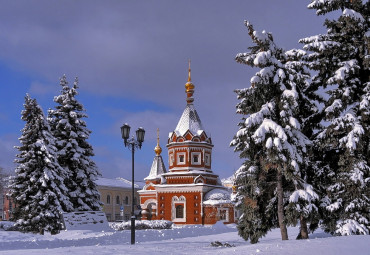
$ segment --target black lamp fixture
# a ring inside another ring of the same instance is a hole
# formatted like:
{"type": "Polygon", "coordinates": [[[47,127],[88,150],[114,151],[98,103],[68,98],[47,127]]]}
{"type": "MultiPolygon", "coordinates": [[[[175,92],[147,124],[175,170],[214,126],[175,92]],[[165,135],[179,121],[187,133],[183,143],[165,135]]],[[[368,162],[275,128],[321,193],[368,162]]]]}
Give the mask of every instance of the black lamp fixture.
{"type": "Polygon", "coordinates": [[[145,130],[141,127],[136,130],[136,140],[134,137],[130,138],[129,139],[130,133],[130,127],[126,122],[121,128],[121,135],[124,141],[125,147],[128,147],[132,152],[132,196],[131,217],[131,244],[135,244],[135,223],[136,215],[135,217],[134,190],[134,153],[136,148],[141,149],[142,145],[143,141],[144,143],[145,130]]]}

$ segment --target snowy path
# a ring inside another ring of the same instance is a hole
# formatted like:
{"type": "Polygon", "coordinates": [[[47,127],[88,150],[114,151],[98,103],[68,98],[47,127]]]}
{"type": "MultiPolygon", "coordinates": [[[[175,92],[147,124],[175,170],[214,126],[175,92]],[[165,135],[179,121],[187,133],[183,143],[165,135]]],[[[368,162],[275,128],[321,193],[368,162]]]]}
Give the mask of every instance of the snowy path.
{"type": "MultiPolygon", "coordinates": [[[[241,254],[298,254],[303,255],[336,254],[370,254],[370,236],[332,237],[320,231],[310,236],[309,240],[292,240],[281,242],[280,233],[277,229],[272,231],[257,244],[252,245],[238,236],[235,228],[220,226],[214,227],[189,227],[167,230],[143,230],[137,231],[136,239],[138,243],[132,247],[129,243],[130,237],[130,231],[112,232],[99,233],[86,231],[67,231],[55,236],[47,235],[43,236],[16,232],[10,232],[0,231],[0,254],[58,254],[62,255],[69,254],[151,254],[241,254]],[[215,241],[228,242],[236,247],[222,248],[211,247],[210,243],[215,241]]],[[[296,237],[298,228],[289,228],[290,237],[296,237]]]]}

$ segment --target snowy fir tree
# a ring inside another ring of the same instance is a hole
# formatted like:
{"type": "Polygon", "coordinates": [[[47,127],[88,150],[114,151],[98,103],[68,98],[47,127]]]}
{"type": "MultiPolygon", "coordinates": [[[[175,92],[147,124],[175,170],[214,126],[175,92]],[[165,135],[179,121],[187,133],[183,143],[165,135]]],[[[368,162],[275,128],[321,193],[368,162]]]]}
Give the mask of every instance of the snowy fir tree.
{"type": "Polygon", "coordinates": [[[3,193],[4,191],[4,187],[6,186],[6,182],[7,174],[6,175],[5,171],[3,167],[0,167],[0,194],[5,194],[3,193]]]}
{"type": "Polygon", "coordinates": [[[16,147],[19,151],[16,160],[17,166],[15,170],[15,176],[11,179],[10,188],[10,194],[16,205],[13,217],[18,227],[23,231],[28,231],[37,232],[41,230],[51,231],[59,229],[59,212],[71,210],[73,207],[67,196],[68,191],[63,182],[65,173],[58,163],[56,155],[56,150],[53,136],[51,134],[49,125],[39,104],[28,95],[25,98],[24,110],[22,112],[22,118],[26,123],[22,131],[22,136],[19,138],[21,145],[16,147]]]}
{"type": "Polygon", "coordinates": [[[284,215],[284,209],[290,204],[294,204],[290,209],[295,212],[289,215],[306,218],[316,209],[312,202],[317,199],[317,195],[305,179],[305,170],[311,141],[302,133],[302,124],[307,116],[307,112],[314,112],[313,107],[302,93],[306,78],[304,73],[300,69],[304,68],[297,59],[305,52],[296,50],[286,52],[276,46],[270,33],[255,31],[249,22],[244,22],[255,45],[250,48],[250,52],[238,54],[235,61],[261,69],[250,79],[251,87],[235,90],[240,101],[237,105],[237,113],[245,115],[231,144],[245,161],[236,174],[237,193],[234,199],[238,208],[243,212],[238,223],[239,234],[247,240],[250,239],[252,243],[256,242],[272,228],[278,225],[281,230],[282,239],[287,241],[288,237],[286,223],[297,222],[297,219],[287,219],[284,215]]]}
{"type": "Polygon", "coordinates": [[[56,142],[56,146],[58,150],[58,162],[64,169],[66,173],[66,177],[64,182],[69,191],[69,198],[73,205],[73,211],[86,211],[91,210],[96,211],[101,209],[101,204],[95,182],[96,178],[100,175],[96,165],[92,159],[94,155],[92,146],[87,141],[91,132],[86,126],[86,122],[82,119],[87,117],[83,105],[77,101],[75,97],[78,93],[78,82],[76,77],[73,87],[69,87],[65,75],[60,79],[60,84],[62,88],[60,96],[54,97],[54,101],[58,104],[53,111],[50,108],[48,119],[56,142]]]}
{"type": "Polygon", "coordinates": [[[369,29],[370,13],[370,1],[352,0],[313,0],[308,7],[316,10],[317,15],[324,15],[331,12],[340,13],[339,19],[325,21],[327,33],[302,39],[300,42],[305,44],[304,49],[311,52],[305,57],[311,68],[315,73],[309,89],[311,97],[319,101],[322,106],[317,123],[320,127],[315,135],[315,143],[318,149],[316,155],[320,158],[322,175],[325,179],[321,180],[322,186],[327,195],[322,199],[322,207],[324,208],[323,221],[326,231],[339,235],[364,234],[369,234],[370,222],[370,198],[369,177],[370,151],[370,112],[369,53],[370,33],[369,29]],[[324,98],[326,93],[329,98],[324,98]]]}

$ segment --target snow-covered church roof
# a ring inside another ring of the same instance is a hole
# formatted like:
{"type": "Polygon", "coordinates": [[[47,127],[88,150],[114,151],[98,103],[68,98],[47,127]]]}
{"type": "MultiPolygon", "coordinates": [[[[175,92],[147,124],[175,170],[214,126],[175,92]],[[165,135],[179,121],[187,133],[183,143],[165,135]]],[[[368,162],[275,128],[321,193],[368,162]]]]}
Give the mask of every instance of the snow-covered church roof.
{"type": "Polygon", "coordinates": [[[143,180],[150,180],[160,178],[162,174],[166,173],[166,169],[164,164],[162,156],[158,155],[157,154],[154,158],[149,175],[143,180]]]}
{"type": "Polygon", "coordinates": [[[157,145],[154,150],[156,154],[153,161],[149,175],[143,180],[151,180],[159,178],[161,178],[162,173],[163,174],[167,172],[166,171],[162,156],[160,155],[162,151],[162,149],[159,144],[159,129],[157,129],[157,145]]]}
{"type": "Polygon", "coordinates": [[[200,136],[204,130],[201,121],[197,112],[193,104],[194,99],[193,96],[195,86],[194,85],[191,81],[191,76],[190,61],[189,64],[189,71],[188,80],[185,86],[187,98],[186,97],[187,104],[185,109],[174,131],[169,134],[170,138],[174,132],[177,136],[184,136],[185,134],[188,130],[195,136],[200,136]]]}
{"type": "Polygon", "coordinates": [[[194,135],[201,135],[201,134],[204,130],[201,121],[197,112],[193,104],[187,104],[187,105],[176,127],[174,131],[175,132],[177,136],[183,136],[188,130],[194,135]]]}

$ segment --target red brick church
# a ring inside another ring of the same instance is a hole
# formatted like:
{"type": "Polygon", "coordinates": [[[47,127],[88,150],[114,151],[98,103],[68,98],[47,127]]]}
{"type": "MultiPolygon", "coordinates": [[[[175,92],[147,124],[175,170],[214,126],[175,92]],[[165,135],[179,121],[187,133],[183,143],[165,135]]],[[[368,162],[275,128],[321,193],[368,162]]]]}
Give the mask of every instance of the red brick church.
{"type": "Polygon", "coordinates": [[[222,221],[225,223],[234,223],[234,207],[230,200],[230,191],[221,184],[219,176],[213,173],[211,166],[212,160],[212,150],[213,146],[212,141],[203,128],[201,121],[195,108],[193,102],[194,85],[191,81],[191,71],[189,66],[188,82],[185,84],[187,105],[174,131],[169,134],[167,146],[168,150],[169,170],[167,173],[161,154],[162,150],[159,144],[159,138],[157,138],[157,145],[155,148],[156,155],[153,161],[149,175],[145,178],[146,184],[142,190],[138,191],[140,196],[140,202],[142,209],[142,219],[155,220],[168,220],[178,224],[214,224],[218,221],[222,221]]]}

